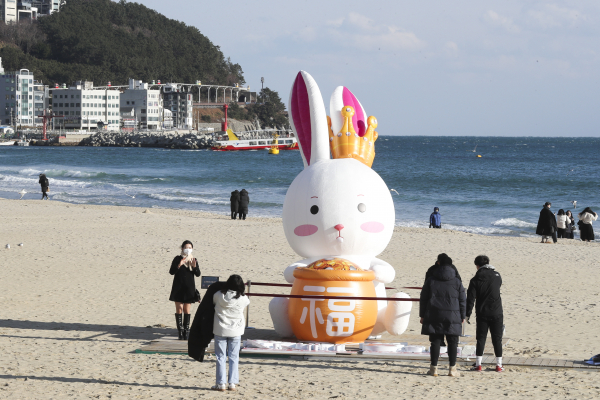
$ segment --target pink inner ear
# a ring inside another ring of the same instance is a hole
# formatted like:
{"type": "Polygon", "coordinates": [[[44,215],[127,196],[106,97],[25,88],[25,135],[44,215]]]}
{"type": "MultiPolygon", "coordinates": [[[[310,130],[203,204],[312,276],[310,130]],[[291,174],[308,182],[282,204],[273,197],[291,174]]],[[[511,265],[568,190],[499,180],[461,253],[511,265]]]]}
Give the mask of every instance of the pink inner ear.
{"type": "Polygon", "coordinates": [[[295,80],[293,87],[291,106],[291,113],[301,149],[308,165],[310,165],[311,153],[311,128],[310,105],[308,93],[302,74],[299,72],[295,80]]]}
{"type": "Polygon", "coordinates": [[[364,137],[366,130],[366,118],[364,114],[361,106],[357,99],[353,94],[348,88],[344,87],[342,95],[344,105],[353,107],[355,111],[352,121],[357,133],[360,137],[364,137]]]}
{"type": "Polygon", "coordinates": [[[364,223],[360,226],[363,231],[370,233],[378,233],[384,230],[384,226],[382,223],[375,221],[370,221],[372,222],[368,222],[364,223]]]}

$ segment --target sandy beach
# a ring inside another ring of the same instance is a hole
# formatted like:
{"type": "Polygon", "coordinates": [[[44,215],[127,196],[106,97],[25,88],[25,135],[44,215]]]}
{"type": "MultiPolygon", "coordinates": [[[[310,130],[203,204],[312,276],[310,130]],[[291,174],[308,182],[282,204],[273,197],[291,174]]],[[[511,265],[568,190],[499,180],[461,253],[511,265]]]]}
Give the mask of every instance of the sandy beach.
{"type": "MultiPolygon", "coordinates": [[[[468,398],[478,395],[541,398],[599,398],[598,373],[578,370],[510,368],[504,373],[471,373],[461,366],[462,378],[424,376],[428,363],[388,362],[333,363],[246,359],[240,361],[240,387],[236,393],[218,393],[208,390],[214,384],[215,366],[211,359],[201,364],[186,356],[137,354],[133,352],[154,338],[175,334],[174,307],[168,300],[172,279],[167,270],[183,239],[192,240],[203,275],[226,277],[236,272],[246,280],[283,283],[282,269],[299,258],[287,244],[279,218],[232,221],[228,216],[178,210],[76,205],[51,201],[0,200],[3,221],[0,227],[0,398],[20,399],[105,398],[117,399],[250,398],[339,399],[370,398],[389,399],[421,397],[468,398]]],[[[506,337],[512,339],[505,349],[505,358],[512,355],[582,360],[600,352],[598,321],[600,316],[600,244],[561,239],[557,245],[540,244],[537,238],[496,237],[433,229],[397,228],[391,242],[380,258],[396,267],[396,278],[391,286],[421,286],[426,269],[432,265],[438,253],[445,252],[452,257],[466,285],[475,272],[473,257],[485,253],[502,275],[506,337]]],[[[252,298],[251,325],[257,328],[272,329],[266,298],[252,298]]],[[[408,332],[420,332],[418,311],[415,303],[408,332]]],[[[474,335],[476,326],[469,324],[467,333],[474,335]]]]}

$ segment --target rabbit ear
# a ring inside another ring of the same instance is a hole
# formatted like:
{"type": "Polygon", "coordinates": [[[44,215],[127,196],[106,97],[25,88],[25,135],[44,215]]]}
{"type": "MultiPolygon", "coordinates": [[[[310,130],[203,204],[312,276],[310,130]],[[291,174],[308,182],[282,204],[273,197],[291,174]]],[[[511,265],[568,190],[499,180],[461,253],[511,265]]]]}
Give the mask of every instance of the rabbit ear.
{"type": "Polygon", "coordinates": [[[319,88],[311,75],[304,71],[300,71],[297,75],[290,93],[289,109],[291,113],[291,122],[292,128],[296,134],[305,168],[321,160],[329,159],[328,127],[326,113],[322,97],[319,88]]]}
{"type": "Polygon", "coordinates": [[[341,111],[344,106],[352,106],[355,111],[352,121],[355,131],[360,137],[364,136],[367,129],[367,114],[359,101],[349,89],[343,86],[338,86],[333,93],[330,100],[330,116],[332,124],[332,130],[334,134],[340,132],[344,123],[341,111]]]}

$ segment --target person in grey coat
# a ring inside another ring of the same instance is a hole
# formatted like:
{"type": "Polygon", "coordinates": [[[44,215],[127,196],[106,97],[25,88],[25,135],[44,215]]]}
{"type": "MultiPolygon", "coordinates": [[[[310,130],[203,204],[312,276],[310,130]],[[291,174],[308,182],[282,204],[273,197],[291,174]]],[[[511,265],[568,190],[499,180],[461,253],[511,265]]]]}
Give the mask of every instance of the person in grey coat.
{"type": "Polygon", "coordinates": [[[456,366],[458,339],[462,332],[462,328],[466,315],[466,300],[465,289],[452,266],[452,259],[445,254],[438,255],[439,266],[430,271],[430,276],[426,281],[421,291],[419,316],[422,327],[421,334],[428,335],[431,343],[430,352],[431,363],[430,370],[427,374],[433,376],[438,376],[438,370],[437,366],[440,352],[440,347],[445,335],[447,344],[450,369],[448,375],[455,377],[461,376],[456,366]]]}
{"type": "Polygon", "coordinates": [[[244,189],[243,188],[240,192],[240,199],[238,213],[239,211],[239,218],[245,220],[248,213],[248,206],[250,201],[248,192],[244,189]]]}

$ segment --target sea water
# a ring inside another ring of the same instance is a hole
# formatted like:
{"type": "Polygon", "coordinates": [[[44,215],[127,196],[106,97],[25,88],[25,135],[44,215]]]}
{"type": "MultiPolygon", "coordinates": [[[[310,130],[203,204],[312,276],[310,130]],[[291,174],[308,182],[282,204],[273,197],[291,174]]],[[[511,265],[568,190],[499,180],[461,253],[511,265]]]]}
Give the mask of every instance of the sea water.
{"type": "MultiPolygon", "coordinates": [[[[430,214],[436,206],[440,208],[444,228],[486,235],[533,236],[543,202],[551,201],[553,211],[572,209],[575,214],[587,206],[600,213],[600,138],[468,137],[415,137],[381,136],[376,143],[376,156],[373,167],[390,187],[395,206],[396,225],[427,228],[430,214]],[[577,209],[573,209],[571,200],[577,200],[577,209]]],[[[280,217],[287,188],[303,167],[299,151],[283,151],[278,155],[269,155],[266,150],[233,152],[223,152],[143,148],[0,146],[0,197],[16,199],[23,188],[27,191],[25,199],[41,199],[38,174],[44,172],[50,178],[50,200],[84,204],[190,209],[229,215],[229,197],[232,190],[245,188],[250,195],[249,217],[280,217]]]]}

